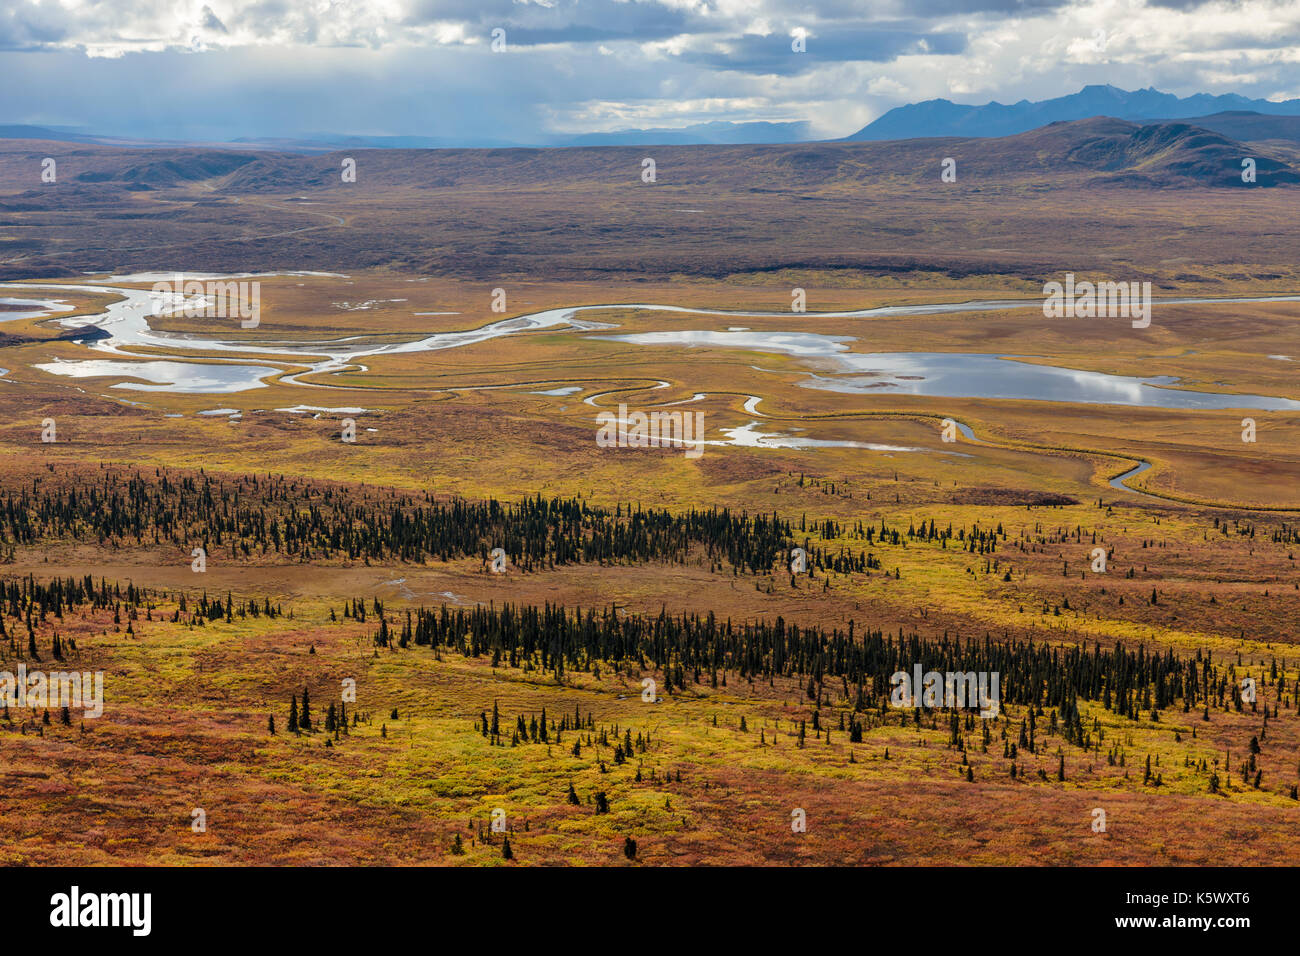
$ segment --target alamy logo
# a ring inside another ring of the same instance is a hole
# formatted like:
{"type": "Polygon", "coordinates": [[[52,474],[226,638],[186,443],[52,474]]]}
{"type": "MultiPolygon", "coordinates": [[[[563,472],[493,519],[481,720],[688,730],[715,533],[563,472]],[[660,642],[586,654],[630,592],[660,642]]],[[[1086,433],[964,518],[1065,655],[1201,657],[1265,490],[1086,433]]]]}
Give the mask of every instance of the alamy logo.
{"type": "Polygon", "coordinates": [[[996,718],[1000,711],[1000,672],[923,672],[922,664],[916,663],[912,675],[900,670],[891,676],[891,705],[900,708],[939,707],[979,709],[981,718],[996,718]]]}
{"type": "Polygon", "coordinates": [[[704,449],[704,412],[628,412],[626,404],[619,404],[617,416],[614,412],[602,412],[596,417],[601,426],[597,434],[596,443],[601,448],[619,447],[636,448],[661,447],[682,447],[686,458],[700,458],[704,449]]]}
{"type": "Polygon", "coordinates": [[[151,929],[151,893],[81,893],[78,886],[73,885],[69,893],[56,893],[51,898],[50,924],[54,927],[130,927],[136,937],[149,936],[151,929]]]}
{"type": "Polygon", "coordinates": [[[172,282],[157,282],[151,289],[151,311],[153,315],[179,315],[187,317],[222,318],[238,318],[242,329],[256,328],[260,322],[260,281],[185,280],[183,273],[175,273],[172,282]]]}
{"type": "Polygon", "coordinates": [[[0,671],[0,703],[16,708],[46,709],[60,707],[83,710],[86,718],[99,718],[103,712],[103,672],[28,672],[25,663],[18,663],[17,674],[7,671],[0,671]]]}
{"type": "Polygon", "coordinates": [[[1095,284],[1089,281],[1076,282],[1074,273],[1067,273],[1064,284],[1053,281],[1047,282],[1043,289],[1044,298],[1043,315],[1047,318],[1132,318],[1132,328],[1148,328],[1151,320],[1151,283],[1102,281],[1095,284]]]}

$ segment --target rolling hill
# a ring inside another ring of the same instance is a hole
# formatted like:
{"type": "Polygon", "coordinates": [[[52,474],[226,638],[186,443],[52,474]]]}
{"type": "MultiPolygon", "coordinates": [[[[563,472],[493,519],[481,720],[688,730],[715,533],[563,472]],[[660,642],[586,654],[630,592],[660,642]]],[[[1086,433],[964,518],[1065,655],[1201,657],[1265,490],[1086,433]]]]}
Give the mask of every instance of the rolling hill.
{"type": "Polygon", "coordinates": [[[935,165],[946,156],[957,158],[963,175],[990,182],[1072,182],[1176,188],[1193,186],[1241,187],[1241,159],[1254,157],[1258,168],[1257,186],[1269,187],[1300,182],[1300,172],[1278,158],[1214,131],[1179,122],[1142,125],[1105,117],[1058,123],[1009,137],[924,139],[879,143],[819,143],[752,145],[691,145],[648,147],[574,147],[566,149],[398,149],[337,151],[321,155],[199,148],[142,150],[15,141],[0,148],[0,183],[10,187],[31,186],[43,155],[59,157],[60,187],[110,186],[133,192],[202,184],[221,195],[276,193],[346,188],[339,171],[347,157],[358,162],[358,183],[398,187],[514,188],[608,183],[625,177],[629,168],[638,169],[647,154],[671,173],[675,182],[718,185],[741,190],[807,189],[901,180],[920,183],[937,176],[935,165]]]}
{"type": "MultiPolygon", "coordinates": [[[[848,269],[880,274],[931,272],[1040,276],[1049,271],[1103,267],[1119,259],[1184,282],[1212,243],[1230,241],[1243,214],[1284,221],[1287,210],[1265,195],[1300,182],[1298,168],[1268,149],[1183,123],[1140,124],[1096,117],[1000,138],[950,138],[881,142],[461,150],[358,150],[320,154],[200,148],[152,149],[16,140],[0,144],[0,213],[8,227],[0,242],[0,277],[17,278],[100,270],[262,271],[269,268],[341,271],[382,266],[482,278],[511,274],[588,277],[760,273],[789,269],[848,269]],[[1082,206],[1105,232],[1085,245],[1060,225],[1082,206]],[[57,159],[57,183],[39,181],[43,157],[57,159]],[[1249,156],[1257,163],[1257,182],[1243,184],[1240,163],[1249,156]],[[956,162],[956,183],[939,178],[945,157],[956,162]],[[356,182],[342,181],[343,160],[356,161],[356,182]],[[653,183],[641,179],[646,157],[657,164],[653,183]]],[[[1287,275],[1300,253],[1286,240],[1231,269],[1233,275],[1287,275]]]]}

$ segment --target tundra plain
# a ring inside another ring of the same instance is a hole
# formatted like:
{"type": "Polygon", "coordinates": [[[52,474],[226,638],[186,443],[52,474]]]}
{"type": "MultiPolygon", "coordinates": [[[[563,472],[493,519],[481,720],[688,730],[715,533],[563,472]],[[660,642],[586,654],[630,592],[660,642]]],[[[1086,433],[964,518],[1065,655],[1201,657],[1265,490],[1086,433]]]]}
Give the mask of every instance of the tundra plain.
{"type": "MultiPolygon", "coordinates": [[[[1022,145],[949,143],[802,147],[663,149],[657,185],[639,182],[639,150],[495,151],[376,157],[373,185],[364,154],[354,189],[301,174],[334,158],[148,162],[146,153],[40,144],[7,148],[0,166],[7,216],[1,297],[61,300],[68,310],[0,322],[2,666],[105,672],[103,717],[7,707],[0,729],[6,807],[0,814],[0,853],[6,863],[867,864],[1284,864],[1300,860],[1300,655],[1293,632],[1300,608],[1300,413],[1131,403],[1151,387],[1300,400],[1300,301],[1197,301],[1295,294],[1294,188],[1284,180],[1252,193],[1179,178],[1101,183],[1045,162],[1014,176],[996,173],[1022,145]],[[840,337],[841,354],[960,353],[1167,384],[1130,387],[1109,404],[910,394],[902,377],[858,375],[852,391],[808,386],[847,375],[834,357],[715,338],[735,331],[840,337]],[[262,316],[253,330],[225,318],[151,316],[152,330],[234,343],[232,351],[151,346],[114,354],[84,334],[119,294],[35,288],[102,282],[141,290],[175,270],[259,274],[262,316]],[[469,645],[406,634],[418,613],[552,607],[594,615],[585,630],[693,620],[768,627],[748,650],[654,642],[617,653],[515,647],[500,620],[469,645]],[[844,641],[937,661],[954,648],[996,648],[1010,663],[1000,717],[890,705],[889,673],[854,671],[844,641]],[[465,504],[540,500],[599,513],[578,531],[556,518],[533,553],[500,524],[471,544],[398,548],[408,517],[465,504]],[[1043,318],[1042,283],[1066,274],[1153,282],[1153,321],[1043,318]],[[129,361],[267,365],[259,385],[230,392],[172,390],[120,371],[81,377],[51,373],[61,363],[129,361]],[[580,305],[582,326],[558,324],[438,349],[381,351],[317,372],[301,342],[403,343],[580,305]],[[705,449],[599,447],[596,415],[618,408],[704,413],[705,449]],[[785,524],[660,546],[623,533],[648,512],[676,517],[722,511],[785,524]],[[64,149],[93,176],[58,195],[22,185],[27,156],[64,149]],[[984,301],[1031,303],[976,311],[830,318],[820,313],[984,301]],[[53,599],[50,582],[89,580],[98,596],[53,599]],[[959,155],[959,186],[942,192],[936,162],[959,155]],[[287,721],[307,690],[313,725],[291,733],[287,721]],[[813,574],[790,573],[790,548],[813,552],[813,574]],[[328,708],[346,704],[346,726],[325,730],[328,708]],[[493,573],[488,551],[511,551],[505,573],[493,573]],[[735,556],[750,545],[767,549],[758,567],[735,556]],[[442,173],[412,184],[401,163],[442,173]],[[838,636],[795,654],[810,631],[838,636]],[[662,337],[709,332],[689,347],[662,337]],[[944,421],[970,429],[948,442],[944,421]]],[[[1086,126],[1079,136],[1129,135],[1086,126]]]]}

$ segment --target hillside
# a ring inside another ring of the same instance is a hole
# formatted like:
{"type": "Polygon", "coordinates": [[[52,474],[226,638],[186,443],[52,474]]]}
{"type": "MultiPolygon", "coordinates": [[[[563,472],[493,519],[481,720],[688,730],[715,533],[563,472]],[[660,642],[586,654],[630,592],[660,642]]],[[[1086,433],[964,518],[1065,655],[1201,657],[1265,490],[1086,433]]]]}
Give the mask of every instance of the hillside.
{"type": "MultiPolygon", "coordinates": [[[[1206,245],[1232,235],[1251,192],[1295,185],[1298,168],[1265,149],[1182,123],[1143,125],[1096,117],[1001,138],[919,139],[898,142],[462,150],[360,150],[322,154],[194,148],[142,149],[35,141],[0,142],[0,207],[9,227],[0,239],[0,278],[65,275],[72,271],[184,269],[210,271],[293,269],[333,271],[385,266],[487,279],[510,273],[593,277],[761,273],[790,269],[844,269],[883,273],[1012,274],[1040,282],[1043,272],[1108,266],[1118,257],[1184,282],[1189,272],[1169,263],[1205,261],[1206,245]],[[1104,243],[1081,248],[1055,226],[1082,203],[1106,226],[1104,243]],[[1259,177],[1250,187],[1240,181],[1242,157],[1255,158],[1259,177]],[[57,183],[39,181],[44,157],[57,160],[57,183]],[[1172,233],[1183,248],[1147,261],[1172,233]],[[957,182],[939,180],[944,158],[957,161],[957,182]],[[341,172],[346,159],[356,161],[357,181],[344,183],[341,172]],[[646,158],[655,160],[654,182],[641,179],[646,158]],[[1148,208],[1139,216],[1128,209],[1139,194],[1148,208]],[[1123,199],[1099,201],[1100,190],[1120,191],[1123,199]],[[1199,229],[1186,231],[1183,221],[1194,209],[1199,229]]],[[[1281,243],[1263,272],[1282,276],[1300,256],[1281,243]]],[[[1253,215],[1267,220],[1285,213],[1267,202],[1253,215]]],[[[1236,271],[1245,276],[1261,263],[1256,258],[1236,271]]]]}
{"type": "Polygon", "coordinates": [[[1287,141],[1300,143],[1300,116],[1278,116],[1249,111],[1226,111],[1211,115],[1185,120],[1189,124],[1218,133],[1229,138],[1244,142],[1287,141]]]}
{"type": "Polygon", "coordinates": [[[47,154],[60,160],[60,185],[104,184],[134,191],[204,184],[225,195],[347,188],[339,172],[346,157],[358,161],[359,183],[398,187],[510,188],[612,183],[640,166],[647,153],[679,183],[710,183],[733,189],[803,189],[904,179],[919,183],[933,178],[935,157],[959,156],[963,171],[999,182],[1046,182],[1084,176],[1124,183],[1137,179],[1152,187],[1240,186],[1240,158],[1257,157],[1260,185],[1273,186],[1300,181],[1294,169],[1222,134],[1183,123],[1138,124],[1096,116],[1002,138],[925,139],[883,143],[833,143],[608,147],[575,147],[564,149],[400,149],[337,151],[321,155],[194,148],[142,150],[19,141],[0,146],[0,185],[19,189],[47,154]]]}

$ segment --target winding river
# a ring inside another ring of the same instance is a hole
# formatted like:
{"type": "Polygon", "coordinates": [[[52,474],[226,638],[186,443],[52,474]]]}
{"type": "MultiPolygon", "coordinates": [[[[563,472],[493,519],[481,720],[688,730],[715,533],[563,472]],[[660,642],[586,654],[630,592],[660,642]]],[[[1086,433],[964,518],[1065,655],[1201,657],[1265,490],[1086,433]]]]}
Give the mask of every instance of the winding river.
{"type": "MultiPolygon", "coordinates": [[[[324,340],[259,338],[230,320],[229,335],[158,331],[149,326],[155,307],[153,291],[90,279],[84,284],[24,283],[9,288],[45,293],[114,294],[122,297],[94,316],[56,317],[64,306],[56,300],[0,300],[44,311],[17,313],[25,317],[46,314],[66,327],[94,326],[108,334],[101,338],[78,340],[92,355],[82,359],[52,361],[35,366],[52,374],[79,378],[114,376],[139,380],[115,383],[111,388],[206,394],[232,393],[263,387],[268,378],[285,371],[285,383],[328,388],[303,377],[365,368],[361,361],[374,356],[444,350],[547,329],[563,329],[597,338],[644,346],[709,347],[778,353],[817,361],[823,370],[809,373],[802,387],[865,395],[920,395],[956,398],[1010,399],[1191,409],[1300,410],[1300,402],[1280,397],[1198,391],[1174,387],[1178,380],[1170,376],[1133,377],[1019,361],[1015,355],[955,352],[857,352],[850,349],[853,337],[809,332],[764,332],[738,328],[609,334],[617,325],[579,319],[579,314],[624,309],[735,319],[742,316],[796,318],[791,312],[737,312],[648,304],[611,304],[552,309],[493,322],[476,329],[436,333],[395,342],[391,337],[356,335],[324,340]],[[190,362],[177,355],[186,351],[211,353],[190,362]]],[[[1041,308],[1041,301],[1029,299],[882,307],[850,311],[799,314],[798,320],[972,313],[997,310],[1041,308]]],[[[1298,294],[1255,297],[1164,299],[1161,304],[1227,305],[1252,302],[1298,302],[1298,294]]],[[[171,279],[168,274],[112,277],[119,282],[171,279]]],[[[187,274],[186,278],[220,279],[248,277],[187,274]]],[[[179,309],[186,301],[175,295],[169,308],[179,309]]]]}

